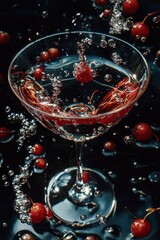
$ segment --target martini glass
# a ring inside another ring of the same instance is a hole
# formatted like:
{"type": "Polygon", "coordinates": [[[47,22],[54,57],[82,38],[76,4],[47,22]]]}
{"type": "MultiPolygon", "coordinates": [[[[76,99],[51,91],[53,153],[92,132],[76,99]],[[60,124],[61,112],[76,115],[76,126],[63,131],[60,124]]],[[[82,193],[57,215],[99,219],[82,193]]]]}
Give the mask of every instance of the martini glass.
{"type": "Polygon", "coordinates": [[[76,148],[76,166],[72,166],[59,172],[50,179],[45,190],[45,201],[58,219],[67,225],[79,227],[91,225],[100,222],[106,222],[113,214],[116,208],[116,199],[113,185],[102,172],[96,169],[84,168],[82,159],[84,142],[102,135],[124,118],[134,105],[145,90],[148,84],[150,75],[148,65],[142,54],[133,46],[122,40],[112,36],[95,32],[84,32],[76,31],[74,32],[64,32],[50,35],[35,41],[25,47],[15,56],[10,65],[9,70],[9,83],[11,88],[22,104],[42,125],[54,133],[68,140],[75,142],[76,148]]]}

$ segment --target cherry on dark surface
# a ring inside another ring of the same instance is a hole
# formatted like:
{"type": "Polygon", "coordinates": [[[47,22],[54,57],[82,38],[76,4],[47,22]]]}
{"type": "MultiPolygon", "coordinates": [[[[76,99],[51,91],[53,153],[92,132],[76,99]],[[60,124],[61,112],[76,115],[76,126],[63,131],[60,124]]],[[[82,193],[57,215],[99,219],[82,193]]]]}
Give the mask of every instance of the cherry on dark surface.
{"type": "Polygon", "coordinates": [[[40,223],[45,220],[46,216],[46,210],[45,206],[41,203],[33,203],[31,207],[30,212],[32,223],[40,223]]]}
{"type": "Polygon", "coordinates": [[[137,12],[139,9],[139,4],[138,0],[125,0],[122,5],[123,12],[127,15],[132,15],[136,13],[137,13],[137,12]]]}
{"type": "Polygon", "coordinates": [[[151,231],[151,226],[150,221],[149,223],[146,219],[140,218],[138,218],[134,220],[131,225],[131,231],[134,237],[138,237],[141,238],[145,237],[149,235],[151,231]]]}
{"type": "Polygon", "coordinates": [[[39,169],[44,169],[46,166],[46,160],[43,158],[37,158],[34,163],[34,166],[39,169]]]}
{"type": "Polygon", "coordinates": [[[0,127],[0,141],[3,140],[7,139],[11,134],[11,132],[8,128],[4,127],[0,127]]]}
{"type": "Polygon", "coordinates": [[[115,144],[113,141],[106,141],[104,144],[104,149],[108,151],[112,151],[115,150],[116,145],[115,144]]]}
{"type": "Polygon", "coordinates": [[[148,25],[143,22],[137,22],[132,26],[131,30],[131,34],[134,38],[141,37],[147,37],[149,34],[150,30],[148,26],[148,25]]]}
{"type": "Polygon", "coordinates": [[[35,155],[39,155],[43,154],[44,150],[44,147],[40,144],[39,143],[35,144],[32,148],[32,153],[35,155]]]}
{"type": "Polygon", "coordinates": [[[11,37],[10,37],[9,33],[8,33],[4,31],[0,31],[0,45],[4,45],[8,43],[10,41],[11,37]]]}
{"type": "Polygon", "coordinates": [[[135,138],[139,141],[147,141],[151,139],[153,135],[153,132],[151,127],[148,123],[142,122],[137,124],[136,124],[133,129],[133,132],[132,133],[135,138]]]}

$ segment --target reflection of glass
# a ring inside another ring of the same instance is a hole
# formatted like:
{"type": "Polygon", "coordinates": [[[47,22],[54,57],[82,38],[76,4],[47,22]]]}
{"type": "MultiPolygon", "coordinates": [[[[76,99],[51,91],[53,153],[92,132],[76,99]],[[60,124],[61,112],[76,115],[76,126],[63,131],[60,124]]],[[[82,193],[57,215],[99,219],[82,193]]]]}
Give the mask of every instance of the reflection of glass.
{"type": "Polygon", "coordinates": [[[147,63],[141,53],[131,45],[117,38],[103,34],[88,32],[67,32],[50,35],[28,45],[17,54],[11,63],[9,69],[9,82],[12,89],[15,94],[32,115],[37,119],[48,129],[64,138],[75,142],[76,146],[76,153],[77,167],[73,167],[66,169],[52,177],[48,185],[45,198],[47,203],[56,217],[65,223],[74,226],[83,226],[106,220],[115,210],[116,204],[113,186],[104,175],[100,171],[88,168],[84,168],[82,162],[82,148],[85,141],[97,137],[107,131],[121,120],[133,106],[145,90],[148,84],[149,78],[149,72],[147,63]],[[40,76],[35,74],[36,69],[40,72],[40,76]],[[55,57],[53,49],[58,53],[55,57]],[[53,54],[47,55],[50,51],[53,54]],[[44,51],[46,55],[44,58],[44,51]]]}

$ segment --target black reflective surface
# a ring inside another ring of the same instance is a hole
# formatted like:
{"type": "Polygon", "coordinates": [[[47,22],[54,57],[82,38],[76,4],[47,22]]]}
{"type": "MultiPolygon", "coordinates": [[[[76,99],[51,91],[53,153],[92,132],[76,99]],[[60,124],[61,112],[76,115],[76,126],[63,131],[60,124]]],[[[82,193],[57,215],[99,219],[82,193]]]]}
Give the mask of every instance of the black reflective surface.
{"type": "MultiPolygon", "coordinates": [[[[0,239],[9,240],[17,240],[26,233],[30,234],[30,239],[35,239],[32,234],[43,240],[52,239],[61,239],[62,235],[74,233],[75,239],[85,239],[88,235],[93,234],[97,235],[100,239],[125,240],[133,239],[130,235],[130,227],[134,218],[132,214],[143,219],[146,213],[146,209],[153,207],[160,207],[160,145],[159,141],[160,135],[160,65],[158,60],[155,61],[157,51],[160,49],[160,25],[155,27],[149,19],[149,24],[151,31],[150,37],[145,43],[134,41],[128,32],[119,36],[135,45],[141,52],[145,54],[151,70],[151,80],[148,88],[139,101],[126,118],[109,132],[98,138],[85,143],[84,162],[86,167],[92,167],[102,170],[114,185],[117,201],[117,208],[112,219],[104,225],[95,226],[89,229],[72,229],[60,224],[51,228],[48,223],[35,224],[31,225],[21,223],[13,208],[15,197],[13,190],[12,181],[15,174],[19,174],[19,165],[24,165],[24,160],[28,153],[26,147],[40,142],[44,147],[48,164],[47,169],[42,173],[33,173],[22,190],[27,194],[36,202],[44,202],[44,187],[51,175],[65,168],[73,165],[74,159],[74,144],[54,135],[37,123],[37,133],[31,137],[26,139],[23,146],[19,152],[17,152],[17,142],[19,130],[21,126],[19,122],[7,120],[10,112],[23,113],[29,120],[33,119],[30,115],[21,105],[9,88],[7,77],[7,71],[10,62],[15,53],[28,43],[41,36],[58,31],[62,31],[66,29],[82,29],[87,24],[89,30],[104,32],[108,33],[108,24],[99,18],[100,9],[94,8],[92,2],[88,0],[66,1],[61,0],[35,1],[1,1],[0,6],[0,16],[1,30],[9,32],[11,36],[11,40],[8,44],[0,45],[0,70],[4,75],[3,80],[0,84],[0,127],[6,127],[13,131],[13,138],[7,142],[0,141],[0,155],[2,162],[0,170],[0,239]],[[136,141],[127,144],[124,140],[127,136],[131,136],[134,125],[140,122],[145,122],[152,126],[154,133],[154,137],[149,141],[144,143],[140,143],[136,141]],[[116,154],[107,156],[103,151],[103,146],[106,141],[113,141],[116,145],[116,154]],[[81,13],[82,17],[77,17],[77,23],[74,27],[73,18],[77,13],[81,13]],[[10,170],[15,171],[13,176],[10,170]],[[9,105],[11,111],[7,111],[9,105]]],[[[160,9],[160,2],[156,0],[139,0],[140,4],[140,10],[134,17],[135,21],[142,20],[145,15],[160,9]]],[[[151,214],[148,218],[152,227],[150,235],[143,239],[154,240],[160,240],[160,230],[159,226],[160,220],[159,212],[151,214]]]]}

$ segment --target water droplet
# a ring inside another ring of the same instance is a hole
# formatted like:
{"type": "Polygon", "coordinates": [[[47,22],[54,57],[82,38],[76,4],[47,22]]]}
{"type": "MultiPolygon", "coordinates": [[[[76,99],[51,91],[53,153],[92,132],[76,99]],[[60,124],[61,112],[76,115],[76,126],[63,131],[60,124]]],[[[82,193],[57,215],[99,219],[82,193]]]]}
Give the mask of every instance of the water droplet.
{"type": "Polygon", "coordinates": [[[106,74],[104,78],[105,81],[107,82],[111,82],[112,80],[112,75],[110,74],[106,74]]]}
{"type": "Polygon", "coordinates": [[[48,12],[47,11],[43,11],[42,14],[42,18],[47,18],[48,16],[48,12]]]}
{"type": "Polygon", "coordinates": [[[113,48],[116,48],[116,43],[114,39],[109,39],[108,41],[108,45],[113,48]]]}
{"type": "Polygon", "coordinates": [[[9,176],[13,176],[14,175],[14,171],[13,170],[9,170],[8,173],[9,176]]]}
{"type": "Polygon", "coordinates": [[[108,174],[109,176],[115,179],[118,177],[116,173],[112,171],[109,171],[108,174]]]}
{"type": "Polygon", "coordinates": [[[137,178],[131,178],[130,181],[132,184],[137,184],[139,182],[137,178]]]}
{"type": "Polygon", "coordinates": [[[3,227],[7,227],[7,223],[5,222],[3,222],[3,227]]]}
{"type": "Polygon", "coordinates": [[[148,177],[151,182],[155,182],[156,183],[160,181],[160,172],[158,171],[155,171],[151,172],[148,176],[148,177]]]}
{"type": "Polygon", "coordinates": [[[7,176],[5,174],[1,176],[2,180],[6,180],[7,178],[7,176]]]}
{"type": "Polygon", "coordinates": [[[87,218],[88,217],[84,214],[80,216],[81,221],[82,220],[86,220],[87,218]]]}
{"type": "Polygon", "coordinates": [[[121,232],[121,231],[120,227],[116,225],[111,225],[113,226],[107,226],[105,229],[105,233],[109,233],[109,235],[111,235],[115,237],[119,237],[121,232]]]}
{"type": "Polygon", "coordinates": [[[2,167],[3,161],[3,157],[1,153],[0,154],[0,167],[2,167]]]}
{"type": "Polygon", "coordinates": [[[4,183],[4,187],[8,187],[9,186],[9,182],[7,181],[5,182],[4,183]]]}
{"type": "Polygon", "coordinates": [[[156,16],[152,19],[153,22],[157,24],[160,23],[160,15],[156,16]]]}
{"type": "Polygon", "coordinates": [[[107,217],[101,216],[99,218],[99,224],[105,224],[107,219],[105,218],[107,217]]]}
{"type": "Polygon", "coordinates": [[[101,39],[100,43],[100,47],[105,48],[107,48],[108,43],[107,42],[105,39],[101,39]]]}
{"type": "Polygon", "coordinates": [[[146,42],[147,38],[145,37],[141,37],[141,40],[142,42],[146,42]]]}
{"type": "Polygon", "coordinates": [[[125,136],[123,139],[125,144],[129,145],[130,144],[134,143],[134,138],[131,134],[130,136],[125,136]]]}
{"type": "Polygon", "coordinates": [[[6,106],[5,111],[6,113],[10,112],[11,108],[8,106],[6,106]]]}

